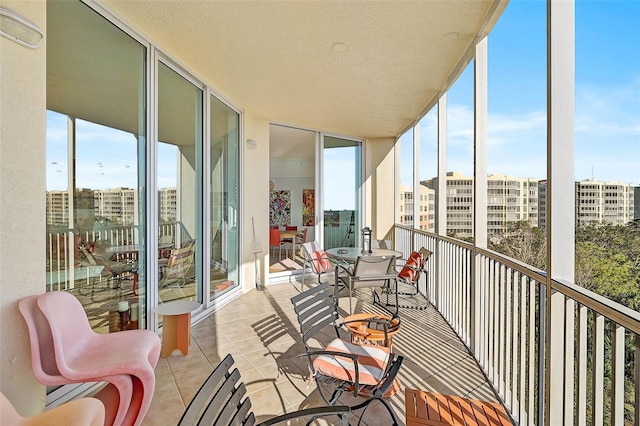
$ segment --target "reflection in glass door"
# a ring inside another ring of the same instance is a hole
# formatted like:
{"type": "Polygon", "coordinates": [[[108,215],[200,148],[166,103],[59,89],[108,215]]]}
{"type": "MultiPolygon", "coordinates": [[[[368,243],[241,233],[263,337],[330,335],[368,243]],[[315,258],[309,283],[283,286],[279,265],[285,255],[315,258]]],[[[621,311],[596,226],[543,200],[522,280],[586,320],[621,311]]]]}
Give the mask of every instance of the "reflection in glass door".
{"type": "Polygon", "coordinates": [[[159,304],[181,299],[202,301],[201,275],[202,229],[202,189],[203,91],[164,64],[158,62],[158,158],[157,171],[159,208],[158,293],[159,304]]]}
{"type": "Polygon", "coordinates": [[[238,236],[239,172],[238,168],[239,114],[221,101],[211,95],[210,100],[210,122],[211,126],[210,139],[210,232],[209,236],[211,249],[209,262],[210,278],[210,300],[238,286],[238,236]]]}
{"type": "Polygon", "coordinates": [[[358,245],[360,224],[362,171],[361,162],[361,143],[357,141],[325,136],[323,151],[323,205],[324,245],[325,249],[336,247],[347,246],[353,247],[358,245]]]}
{"type": "Polygon", "coordinates": [[[146,282],[144,274],[146,267],[146,216],[145,187],[146,165],[145,161],[147,121],[145,107],[147,101],[146,86],[147,48],[131,36],[108,21],[82,2],[47,2],[47,125],[46,144],[47,158],[46,181],[46,275],[44,279],[47,291],[67,291],[77,297],[85,309],[92,329],[99,333],[117,332],[124,327],[119,320],[118,308],[120,303],[138,307],[136,320],[125,326],[129,328],[146,328],[146,282]]]}

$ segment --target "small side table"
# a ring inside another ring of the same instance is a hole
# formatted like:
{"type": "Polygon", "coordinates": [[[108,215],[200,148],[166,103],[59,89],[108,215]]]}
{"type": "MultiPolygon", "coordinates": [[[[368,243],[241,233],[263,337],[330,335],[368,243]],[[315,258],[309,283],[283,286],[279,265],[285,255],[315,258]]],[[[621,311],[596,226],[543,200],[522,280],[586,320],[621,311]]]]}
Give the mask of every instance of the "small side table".
{"type": "Polygon", "coordinates": [[[193,301],[180,301],[173,301],[162,304],[155,308],[155,313],[159,315],[163,315],[163,328],[161,352],[161,357],[165,358],[170,356],[174,349],[179,349],[183,355],[187,355],[190,342],[191,320],[191,312],[201,307],[200,303],[193,301]]]}
{"type": "MultiPolygon", "coordinates": [[[[350,315],[344,318],[344,324],[351,334],[351,340],[353,343],[374,345],[381,346],[385,346],[385,335],[383,330],[367,328],[367,319],[376,318],[383,320],[391,321],[391,317],[373,313],[359,313],[350,315]]],[[[390,330],[387,334],[388,340],[387,347],[391,348],[393,336],[400,330],[400,320],[396,317],[389,326],[390,330]]]]}
{"type": "Polygon", "coordinates": [[[479,425],[490,425],[511,426],[512,423],[504,407],[499,403],[469,399],[415,389],[405,388],[405,397],[406,426],[440,425],[445,426],[460,426],[472,424],[479,425]]]}

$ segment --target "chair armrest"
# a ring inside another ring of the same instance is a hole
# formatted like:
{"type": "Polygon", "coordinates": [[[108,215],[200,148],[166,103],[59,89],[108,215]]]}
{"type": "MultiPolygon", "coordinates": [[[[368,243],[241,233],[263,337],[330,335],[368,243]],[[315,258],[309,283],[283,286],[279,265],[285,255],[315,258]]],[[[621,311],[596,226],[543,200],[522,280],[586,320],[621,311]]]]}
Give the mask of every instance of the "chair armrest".
{"type": "Polygon", "coordinates": [[[340,417],[344,426],[348,425],[347,415],[351,412],[350,408],[347,406],[325,406],[321,407],[316,407],[299,410],[281,415],[262,422],[257,425],[262,426],[267,426],[283,422],[288,420],[306,417],[314,418],[335,415],[340,417]]]}
{"type": "Polygon", "coordinates": [[[338,274],[342,273],[338,270],[342,269],[342,271],[351,277],[352,277],[353,272],[352,268],[354,268],[352,264],[345,261],[335,260],[337,259],[331,259],[332,262],[335,266],[337,270],[337,274],[338,274]]]}
{"type": "Polygon", "coordinates": [[[375,392],[378,396],[382,397],[389,387],[393,382],[395,378],[398,373],[404,359],[404,356],[398,355],[393,361],[389,363],[389,367],[381,384],[375,392]]]}
{"type": "Polygon", "coordinates": [[[422,267],[415,265],[403,263],[404,264],[398,265],[396,267],[401,269],[406,268],[416,271],[418,271],[422,269],[422,267]]]}
{"type": "Polygon", "coordinates": [[[352,280],[357,281],[364,281],[362,282],[371,281],[390,280],[398,278],[396,274],[383,274],[379,275],[375,275],[355,276],[351,276],[352,280]]]}

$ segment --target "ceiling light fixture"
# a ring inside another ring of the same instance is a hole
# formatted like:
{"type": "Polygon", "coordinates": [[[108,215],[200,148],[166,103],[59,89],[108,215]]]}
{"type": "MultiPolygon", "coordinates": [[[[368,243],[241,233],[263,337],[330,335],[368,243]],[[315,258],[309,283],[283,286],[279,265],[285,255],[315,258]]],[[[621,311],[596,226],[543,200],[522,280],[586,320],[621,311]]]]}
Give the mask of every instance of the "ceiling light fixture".
{"type": "Polygon", "coordinates": [[[341,52],[346,50],[346,46],[344,43],[340,42],[337,42],[332,45],[332,50],[336,52],[341,52]]]}
{"type": "Polygon", "coordinates": [[[41,29],[36,24],[21,16],[11,10],[4,7],[0,7],[0,35],[1,35],[23,46],[31,48],[36,48],[41,45],[43,38],[43,34],[41,29]]]}

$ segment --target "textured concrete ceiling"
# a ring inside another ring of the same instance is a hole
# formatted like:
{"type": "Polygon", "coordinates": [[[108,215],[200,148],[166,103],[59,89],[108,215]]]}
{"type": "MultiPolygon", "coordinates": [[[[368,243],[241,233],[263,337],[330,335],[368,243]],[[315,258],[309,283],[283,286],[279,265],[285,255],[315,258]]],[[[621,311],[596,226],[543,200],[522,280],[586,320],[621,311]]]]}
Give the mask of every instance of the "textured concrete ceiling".
{"type": "Polygon", "coordinates": [[[272,121],[360,137],[386,137],[398,135],[429,105],[456,72],[456,67],[477,35],[486,33],[506,6],[506,2],[490,0],[358,1],[200,1],[182,0],[164,1],[116,0],[105,2],[115,12],[237,106],[272,121]]]}

